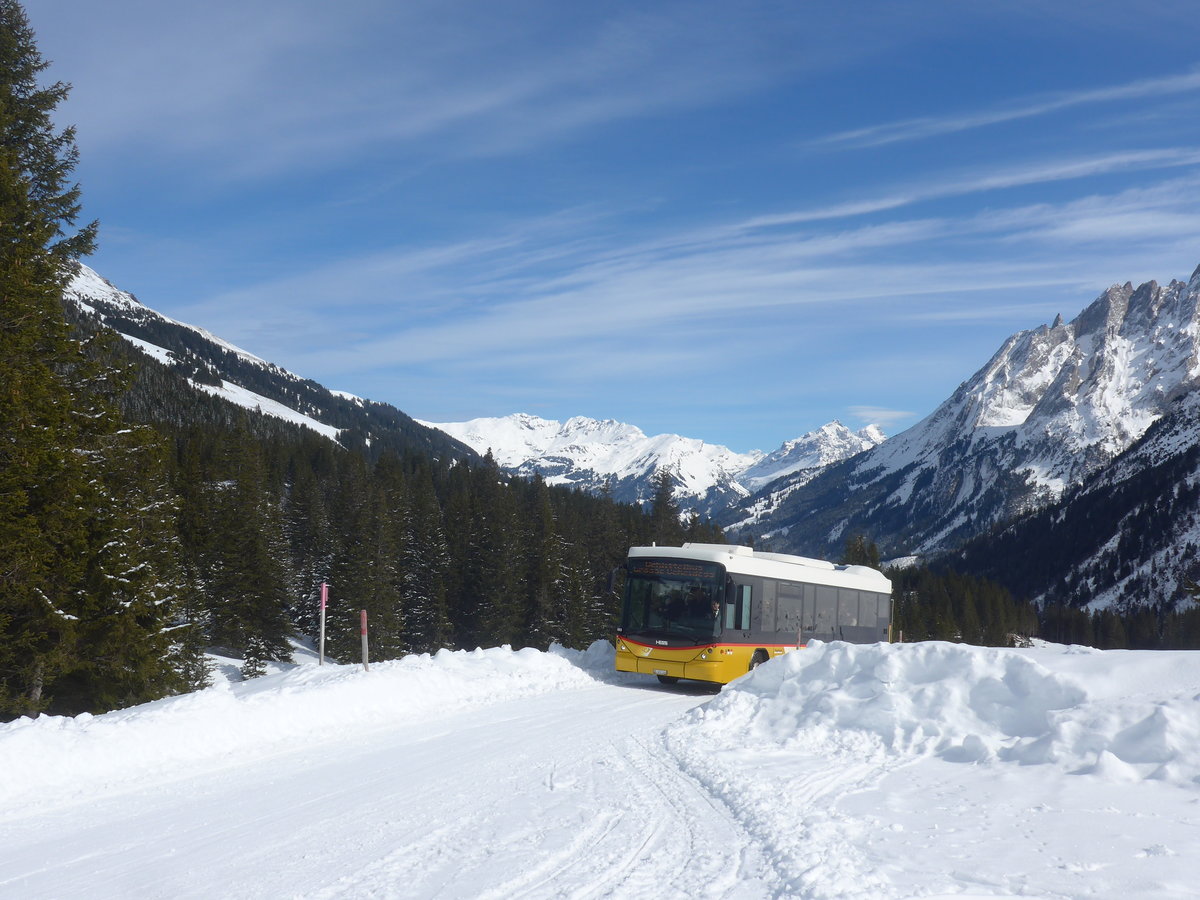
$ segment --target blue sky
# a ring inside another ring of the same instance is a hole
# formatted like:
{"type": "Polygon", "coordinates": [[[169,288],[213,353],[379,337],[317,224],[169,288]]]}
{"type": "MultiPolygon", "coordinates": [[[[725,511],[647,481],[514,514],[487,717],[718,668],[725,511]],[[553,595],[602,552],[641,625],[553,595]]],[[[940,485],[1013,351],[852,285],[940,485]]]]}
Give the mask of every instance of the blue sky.
{"type": "Polygon", "coordinates": [[[304,376],[438,422],[520,412],[615,419],[746,450],[769,450],[832,419],[899,432],[931,411],[1016,331],[1074,315],[1112,282],[1186,279],[1200,261],[1200,65],[1194,0],[1123,2],[705,2],[623,3],[246,0],[180,4],[149,0],[31,0],[25,5],[52,77],[75,85],[59,121],[77,126],[86,217],[101,220],[101,248],[88,264],[156,310],[207,329],[304,376]]]}

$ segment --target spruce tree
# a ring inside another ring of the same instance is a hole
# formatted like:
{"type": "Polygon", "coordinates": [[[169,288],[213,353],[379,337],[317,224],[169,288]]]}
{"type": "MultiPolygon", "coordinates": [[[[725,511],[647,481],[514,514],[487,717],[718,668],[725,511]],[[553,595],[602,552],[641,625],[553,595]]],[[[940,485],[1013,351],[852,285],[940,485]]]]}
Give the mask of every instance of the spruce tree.
{"type": "Polygon", "coordinates": [[[524,585],[519,564],[521,558],[520,529],[513,487],[502,482],[498,467],[489,456],[472,474],[472,497],[474,514],[466,556],[466,580],[464,591],[475,596],[475,633],[467,643],[486,647],[505,645],[524,645],[524,585]]]}
{"type": "Polygon", "coordinates": [[[406,618],[406,643],[409,650],[416,652],[432,652],[453,646],[453,633],[447,601],[445,580],[451,562],[431,473],[427,466],[421,466],[410,479],[403,533],[400,545],[401,599],[406,618]]]}
{"type": "Polygon", "coordinates": [[[524,639],[542,650],[554,642],[566,641],[565,627],[567,615],[563,593],[562,574],[562,549],[547,486],[540,476],[533,481],[522,517],[525,526],[524,545],[526,585],[524,589],[526,604],[524,639]]]}
{"type": "Polygon", "coordinates": [[[869,539],[861,533],[849,536],[846,540],[840,564],[869,566],[876,569],[880,569],[880,558],[878,549],[874,542],[869,539]]]}
{"type": "Polygon", "coordinates": [[[655,543],[661,546],[678,546],[683,542],[684,530],[680,520],[680,509],[674,497],[674,479],[669,470],[663,466],[656,474],[654,483],[655,487],[650,509],[648,525],[650,529],[649,540],[645,543],[655,543]]]}
{"type": "Polygon", "coordinates": [[[286,612],[288,598],[283,561],[286,556],[280,512],[265,489],[266,479],[262,457],[251,435],[240,428],[224,450],[223,479],[208,485],[203,543],[208,549],[201,564],[206,574],[205,597],[212,644],[243,651],[255,639],[268,660],[290,660],[291,652],[288,640],[291,628],[286,612]]]}
{"type": "Polygon", "coordinates": [[[78,157],[72,128],[58,130],[50,117],[70,88],[60,82],[43,87],[37,81],[46,68],[21,5],[11,0],[0,0],[0,629],[0,715],[101,710],[155,696],[184,685],[168,631],[179,586],[156,557],[173,552],[173,514],[163,497],[154,436],[124,427],[111,399],[120,379],[100,354],[88,351],[70,335],[62,295],[77,258],[94,248],[95,223],[76,230],[80,190],[70,179],[78,157]]]}
{"type": "Polygon", "coordinates": [[[400,531],[403,514],[398,485],[388,485],[389,473],[378,467],[365,486],[364,500],[347,526],[343,550],[334,563],[332,581],[336,587],[339,599],[330,612],[328,638],[330,653],[344,661],[356,657],[360,644],[359,617],[361,609],[368,612],[371,654],[374,659],[394,659],[402,654],[404,647],[404,619],[401,603],[399,564],[400,531]]]}

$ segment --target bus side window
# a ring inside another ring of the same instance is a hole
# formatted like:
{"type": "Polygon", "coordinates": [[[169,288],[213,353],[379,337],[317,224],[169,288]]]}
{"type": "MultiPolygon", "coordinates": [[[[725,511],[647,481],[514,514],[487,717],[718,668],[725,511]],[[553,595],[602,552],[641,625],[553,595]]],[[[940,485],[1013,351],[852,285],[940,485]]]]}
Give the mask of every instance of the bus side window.
{"type": "Polygon", "coordinates": [[[817,586],[815,604],[815,630],[817,638],[830,639],[834,636],[834,626],[836,618],[838,593],[836,588],[821,586],[817,586]]]}
{"type": "Polygon", "coordinates": [[[735,630],[749,630],[752,607],[752,585],[743,585],[733,584],[730,590],[725,610],[725,628],[735,630]]]}
{"type": "Polygon", "coordinates": [[[859,625],[859,591],[842,588],[838,590],[838,602],[837,623],[839,627],[853,627],[859,625]]]}
{"type": "Polygon", "coordinates": [[[801,629],[804,634],[808,635],[813,633],[816,629],[815,616],[815,587],[812,585],[804,585],[804,594],[801,629]]]}
{"type": "Polygon", "coordinates": [[[780,582],[777,589],[778,605],[778,615],[776,631],[795,636],[801,631],[803,606],[804,586],[799,584],[780,582]]]}

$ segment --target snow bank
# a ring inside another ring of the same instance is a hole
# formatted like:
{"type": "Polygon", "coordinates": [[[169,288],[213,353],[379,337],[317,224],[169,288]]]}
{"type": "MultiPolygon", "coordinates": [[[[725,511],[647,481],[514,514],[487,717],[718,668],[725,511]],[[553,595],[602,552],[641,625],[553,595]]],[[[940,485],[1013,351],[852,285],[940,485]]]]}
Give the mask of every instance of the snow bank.
{"type": "Polygon", "coordinates": [[[774,660],[728,686],[719,697],[675,725],[674,745],[700,743],[720,751],[751,747],[842,756],[876,764],[932,755],[957,763],[1043,765],[1114,781],[1161,780],[1178,784],[1200,783],[1200,653],[1094,651],[1074,647],[1016,651],[943,643],[855,645],[813,642],[807,649],[774,660]]]}
{"type": "Polygon", "coordinates": [[[244,682],[219,681],[208,689],[98,716],[23,718],[0,727],[0,809],[38,798],[42,800],[166,777],[180,769],[220,763],[235,755],[260,756],[314,744],[345,735],[347,731],[410,726],[448,712],[550,692],[595,686],[596,676],[612,669],[612,646],[601,640],[586,651],[495,648],[408,656],[400,660],[373,664],[369,673],[354,665],[307,665],[244,682]]]}

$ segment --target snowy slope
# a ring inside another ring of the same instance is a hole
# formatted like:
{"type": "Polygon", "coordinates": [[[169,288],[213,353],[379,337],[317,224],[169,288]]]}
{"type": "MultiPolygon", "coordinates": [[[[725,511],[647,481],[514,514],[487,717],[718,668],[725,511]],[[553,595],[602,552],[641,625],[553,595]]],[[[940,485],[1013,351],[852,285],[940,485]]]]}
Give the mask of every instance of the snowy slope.
{"type": "Polygon", "coordinates": [[[881,444],[886,440],[886,434],[875,424],[855,432],[835,420],[801,437],[786,442],[779,448],[764,456],[739,474],[737,481],[751,491],[756,491],[779,479],[787,477],[792,484],[805,483],[829,465],[849,458],[881,444]]]}
{"type": "Polygon", "coordinates": [[[347,447],[362,449],[392,448],[400,452],[415,449],[455,459],[474,456],[467,447],[421,425],[392,406],[333,391],[260,358],[202,329],[170,318],[142,304],[128,292],[120,290],[86,266],[79,265],[64,294],[81,315],[114,332],[147,357],[163,365],[171,377],[156,379],[154,390],[171,394],[149,398],[147,405],[170,410],[169,415],[186,416],[192,391],[200,391],[253,412],[312,430],[347,447]]]}
{"type": "MultiPolygon", "coordinates": [[[[233,354],[266,372],[274,370],[295,380],[299,378],[217,337],[204,329],[178,322],[144,306],[129,293],[118,289],[86,265],[78,264],[78,270],[69,283],[65,292],[84,312],[98,318],[116,313],[124,320],[134,319],[143,322],[156,319],[163,323],[190,330],[204,341],[233,354]]],[[[222,398],[238,406],[309,428],[333,440],[337,439],[340,430],[223,378],[216,384],[188,379],[194,387],[222,398]]],[[[146,340],[122,332],[118,324],[114,329],[123,338],[147,355],[166,365],[170,365],[178,358],[175,353],[146,340]]]]}
{"type": "Polygon", "coordinates": [[[747,523],[782,537],[780,548],[816,554],[850,530],[866,531],[890,542],[886,552],[931,552],[983,532],[997,522],[1057,500],[1068,487],[1081,484],[1137,441],[1177,398],[1195,392],[1200,381],[1200,267],[1187,282],[1113,285],[1074,319],[1012,335],[989,362],[923,421],[811,484],[774,487],[776,501],[747,511],[747,523]]]}
{"type": "Polygon", "coordinates": [[[742,454],[701,440],[670,434],[648,436],[634,425],[575,416],[564,423],[523,413],[504,417],[482,418],[456,423],[423,423],[457,438],[482,454],[489,451],[500,465],[526,477],[538,474],[551,484],[566,484],[596,491],[609,484],[618,500],[644,501],[653,495],[655,473],[666,467],[675,479],[676,495],[683,505],[711,514],[722,511],[730,501],[743,499],[764,485],[785,476],[812,476],[825,466],[880,444],[886,437],[876,425],[855,433],[836,421],[785,444],[768,455],[758,451],[742,454]]]}
{"type": "Polygon", "coordinates": [[[1175,898],[1194,896],[1194,836],[1200,823],[1200,654],[1050,647],[1015,652],[937,643],[906,645],[817,645],[772,661],[717,693],[695,688],[664,689],[653,679],[612,674],[612,646],[600,642],[586,652],[495,649],[421,656],[371,667],[309,666],[97,717],[24,719],[0,728],[0,897],[41,898],[674,897],[782,898],[1034,897],[1175,898]]]}
{"type": "Polygon", "coordinates": [[[1043,603],[1086,603],[1094,609],[1112,607],[1131,614],[1145,607],[1147,599],[1186,607],[1196,601],[1185,589],[1186,581],[1200,582],[1200,391],[1180,396],[1138,442],[1108,465],[1068,492],[1061,502],[1027,516],[966,546],[960,556],[963,563],[978,574],[1006,581],[1017,592],[1043,603]]]}

